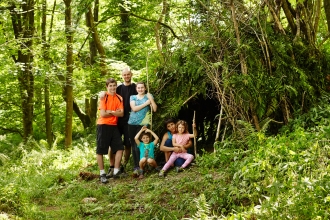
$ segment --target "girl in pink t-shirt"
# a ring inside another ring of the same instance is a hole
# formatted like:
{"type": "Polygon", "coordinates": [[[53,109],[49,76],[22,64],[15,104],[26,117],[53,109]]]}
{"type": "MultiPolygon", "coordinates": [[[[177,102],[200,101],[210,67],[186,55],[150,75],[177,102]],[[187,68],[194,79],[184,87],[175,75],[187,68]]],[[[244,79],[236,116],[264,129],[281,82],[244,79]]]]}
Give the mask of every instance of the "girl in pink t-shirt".
{"type": "MultiPolygon", "coordinates": [[[[194,137],[194,134],[192,134],[188,133],[188,125],[186,121],[180,120],[176,123],[176,132],[178,133],[173,134],[172,140],[173,144],[174,147],[178,147],[181,148],[182,152],[180,153],[173,152],[170,157],[169,159],[162,169],[159,174],[160,177],[164,177],[166,171],[169,167],[174,165],[174,161],[178,158],[182,158],[186,160],[184,164],[181,167],[177,168],[177,172],[183,171],[183,169],[189,165],[194,158],[194,156],[186,152],[188,151],[183,147],[189,142],[189,139],[194,137]]],[[[192,125],[195,126],[195,124],[192,125]]]]}

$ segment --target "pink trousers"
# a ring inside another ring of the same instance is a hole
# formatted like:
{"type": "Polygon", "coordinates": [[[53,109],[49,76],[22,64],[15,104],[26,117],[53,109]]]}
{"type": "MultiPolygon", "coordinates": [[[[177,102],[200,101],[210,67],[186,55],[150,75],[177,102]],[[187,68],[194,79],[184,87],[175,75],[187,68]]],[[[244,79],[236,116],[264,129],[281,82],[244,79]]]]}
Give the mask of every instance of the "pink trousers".
{"type": "Polygon", "coordinates": [[[174,164],[175,160],[180,157],[181,158],[185,159],[186,160],[184,164],[183,163],[182,168],[184,168],[188,166],[194,158],[194,156],[188,153],[177,153],[173,152],[170,157],[168,161],[164,166],[162,169],[162,170],[166,171],[170,166],[174,164]]]}

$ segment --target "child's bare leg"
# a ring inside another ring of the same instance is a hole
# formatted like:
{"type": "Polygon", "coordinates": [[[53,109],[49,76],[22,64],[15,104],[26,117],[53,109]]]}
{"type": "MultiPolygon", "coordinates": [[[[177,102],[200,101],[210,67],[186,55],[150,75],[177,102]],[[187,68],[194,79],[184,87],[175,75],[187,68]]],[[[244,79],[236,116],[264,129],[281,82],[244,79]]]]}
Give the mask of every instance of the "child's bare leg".
{"type": "Polygon", "coordinates": [[[140,160],[139,165],[141,170],[144,170],[144,168],[147,162],[147,159],[144,157],[140,160]]]}
{"type": "Polygon", "coordinates": [[[157,163],[156,162],[154,159],[148,158],[147,162],[148,162],[149,165],[155,168],[157,167],[157,163]]]}

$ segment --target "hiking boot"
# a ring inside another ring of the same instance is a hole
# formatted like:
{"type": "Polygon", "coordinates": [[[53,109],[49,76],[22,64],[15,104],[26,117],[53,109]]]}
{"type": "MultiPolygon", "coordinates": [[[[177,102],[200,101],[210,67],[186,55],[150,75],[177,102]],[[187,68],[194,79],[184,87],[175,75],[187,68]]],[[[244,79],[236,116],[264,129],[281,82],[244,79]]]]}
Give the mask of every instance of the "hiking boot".
{"type": "Polygon", "coordinates": [[[163,170],[162,169],[159,173],[159,177],[165,177],[165,171],[163,170]]]}
{"type": "Polygon", "coordinates": [[[106,178],[108,178],[108,179],[113,177],[114,168],[113,170],[113,168],[109,168],[107,175],[106,173],[106,178]]]}
{"type": "Polygon", "coordinates": [[[127,175],[126,173],[123,173],[120,171],[119,170],[117,174],[113,174],[113,178],[118,179],[124,178],[128,176],[127,175]]]}
{"type": "Polygon", "coordinates": [[[183,171],[185,169],[181,167],[176,167],[176,172],[178,173],[183,171]]]}
{"type": "Polygon", "coordinates": [[[101,176],[100,174],[100,179],[101,183],[106,184],[104,183],[108,183],[108,179],[106,178],[106,174],[102,174],[101,176]]]}
{"type": "Polygon", "coordinates": [[[136,178],[139,176],[139,169],[137,168],[135,168],[133,172],[133,177],[136,178]]]}

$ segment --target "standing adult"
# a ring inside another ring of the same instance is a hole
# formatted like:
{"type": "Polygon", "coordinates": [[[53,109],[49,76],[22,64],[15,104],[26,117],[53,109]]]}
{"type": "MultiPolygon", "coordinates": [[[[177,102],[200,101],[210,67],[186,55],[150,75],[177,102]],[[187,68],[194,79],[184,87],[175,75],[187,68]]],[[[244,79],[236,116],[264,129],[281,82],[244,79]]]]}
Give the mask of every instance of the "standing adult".
{"type": "Polygon", "coordinates": [[[132,151],[134,166],[133,176],[139,176],[139,169],[140,153],[138,148],[134,140],[136,134],[140,131],[142,127],[150,125],[151,121],[151,116],[150,112],[151,110],[155,112],[157,111],[157,106],[151,93],[146,93],[146,86],[144,82],[137,82],[136,85],[137,95],[131,95],[130,100],[131,111],[128,122],[128,126],[129,136],[132,148],[132,151]]]}
{"type": "MultiPolygon", "coordinates": [[[[123,98],[124,112],[124,113],[123,117],[118,118],[118,128],[120,133],[123,137],[124,151],[124,160],[122,164],[122,172],[124,172],[124,168],[128,162],[130,157],[131,151],[131,144],[129,139],[128,128],[128,124],[129,116],[131,111],[130,102],[130,96],[132,95],[136,95],[137,93],[136,88],[136,84],[131,82],[132,78],[132,74],[133,75],[129,67],[127,67],[122,70],[122,75],[123,83],[117,87],[116,92],[118,94],[123,98]]],[[[108,178],[113,176],[113,166],[110,166],[110,168],[108,172],[108,178]]],[[[110,164],[113,164],[114,156],[110,151],[108,157],[109,155],[110,160],[110,164]]]]}
{"type": "Polygon", "coordinates": [[[108,182],[104,168],[103,154],[104,155],[108,154],[110,145],[112,151],[115,155],[114,170],[114,177],[121,177],[120,164],[124,148],[122,142],[120,134],[117,126],[118,118],[123,116],[123,104],[122,97],[116,94],[117,82],[112,78],[106,80],[106,87],[107,91],[104,97],[100,99],[99,109],[100,111],[100,115],[97,121],[97,138],[96,157],[97,161],[100,171],[100,180],[103,184],[108,182]]]}

